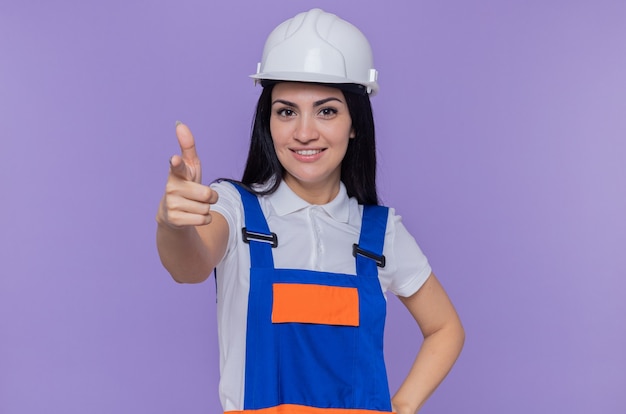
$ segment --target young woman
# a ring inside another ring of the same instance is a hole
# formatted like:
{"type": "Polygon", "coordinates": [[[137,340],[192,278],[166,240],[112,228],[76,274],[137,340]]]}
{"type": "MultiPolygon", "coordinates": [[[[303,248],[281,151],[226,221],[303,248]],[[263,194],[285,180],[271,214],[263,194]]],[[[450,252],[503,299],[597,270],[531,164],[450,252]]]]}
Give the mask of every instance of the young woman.
{"type": "Polygon", "coordinates": [[[465,334],[452,304],[416,243],[393,210],[378,205],[375,180],[375,137],[370,98],[378,89],[369,43],[358,29],[334,15],[315,8],[279,25],[268,37],[256,78],[263,86],[256,112],[247,164],[241,181],[223,180],[206,186],[201,183],[201,166],[190,129],[182,123],[175,128],[182,154],[173,156],[165,192],[157,213],[157,242],[161,261],[177,282],[202,282],[216,269],[220,358],[220,397],[225,412],[270,414],[359,413],[416,413],[452,367],[461,350],[465,334]],[[388,387],[382,349],[386,290],[397,295],[415,319],[425,338],[405,381],[391,399],[388,387]]]}

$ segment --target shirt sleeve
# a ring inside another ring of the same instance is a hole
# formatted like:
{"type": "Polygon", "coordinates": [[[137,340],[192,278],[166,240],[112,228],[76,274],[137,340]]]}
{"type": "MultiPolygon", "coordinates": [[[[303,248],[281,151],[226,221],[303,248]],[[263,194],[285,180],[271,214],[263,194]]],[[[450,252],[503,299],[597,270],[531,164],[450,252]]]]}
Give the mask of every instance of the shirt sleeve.
{"type": "Polygon", "coordinates": [[[243,209],[239,192],[232,184],[226,181],[221,181],[210,184],[211,189],[217,192],[219,197],[217,202],[211,206],[212,210],[221,214],[227,222],[229,227],[229,239],[226,254],[228,254],[235,244],[235,238],[240,234],[240,230],[242,227],[243,209]]]}
{"type": "Polygon", "coordinates": [[[386,256],[388,265],[379,271],[379,275],[383,289],[388,290],[397,296],[408,297],[418,291],[428,278],[432,271],[429,262],[414,238],[408,231],[402,222],[401,216],[395,214],[395,210],[390,207],[384,249],[384,255],[386,256]]]}

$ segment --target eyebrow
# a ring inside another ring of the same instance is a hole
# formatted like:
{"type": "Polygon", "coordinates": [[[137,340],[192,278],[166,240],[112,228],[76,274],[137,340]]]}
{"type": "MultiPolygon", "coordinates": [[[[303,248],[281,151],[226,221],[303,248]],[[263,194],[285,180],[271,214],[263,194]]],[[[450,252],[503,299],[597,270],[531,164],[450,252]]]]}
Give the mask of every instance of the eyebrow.
{"type": "MultiPolygon", "coordinates": [[[[313,107],[318,107],[332,101],[336,101],[342,103],[343,103],[339,98],[333,97],[327,97],[329,98],[322,99],[313,103],[313,107]]],[[[298,105],[292,102],[285,100],[281,99],[277,99],[271,103],[273,105],[278,103],[297,108],[299,106],[298,105]]]]}

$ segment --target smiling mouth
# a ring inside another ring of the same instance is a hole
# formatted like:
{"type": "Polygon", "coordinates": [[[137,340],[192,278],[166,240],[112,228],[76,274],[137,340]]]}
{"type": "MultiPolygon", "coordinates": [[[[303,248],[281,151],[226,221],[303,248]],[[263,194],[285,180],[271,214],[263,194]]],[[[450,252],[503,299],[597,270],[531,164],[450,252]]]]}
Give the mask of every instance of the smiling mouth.
{"type": "Polygon", "coordinates": [[[310,156],[318,154],[322,152],[324,150],[320,149],[309,149],[305,150],[294,150],[295,153],[299,155],[306,156],[310,156]]]}

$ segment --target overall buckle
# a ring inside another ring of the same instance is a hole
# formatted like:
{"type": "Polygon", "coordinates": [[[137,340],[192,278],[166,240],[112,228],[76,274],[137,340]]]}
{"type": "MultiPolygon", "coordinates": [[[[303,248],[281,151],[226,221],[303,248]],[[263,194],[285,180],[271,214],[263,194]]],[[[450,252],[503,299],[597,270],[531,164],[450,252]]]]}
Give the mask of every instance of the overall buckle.
{"type": "Polygon", "coordinates": [[[377,266],[382,268],[385,267],[386,259],[384,255],[377,255],[369,251],[363,249],[358,246],[358,244],[353,244],[353,255],[356,259],[357,254],[367,258],[371,259],[375,261],[377,266]]]}
{"type": "Polygon", "coordinates": [[[273,233],[267,234],[248,231],[246,227],[242,227],[242,235],[244,243],[250,244],[248,243],[253,240],[270,244],[273,249],[278,246],[277,234],[273,233]]]}

